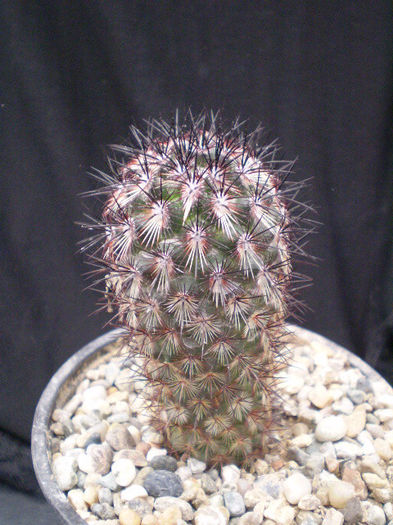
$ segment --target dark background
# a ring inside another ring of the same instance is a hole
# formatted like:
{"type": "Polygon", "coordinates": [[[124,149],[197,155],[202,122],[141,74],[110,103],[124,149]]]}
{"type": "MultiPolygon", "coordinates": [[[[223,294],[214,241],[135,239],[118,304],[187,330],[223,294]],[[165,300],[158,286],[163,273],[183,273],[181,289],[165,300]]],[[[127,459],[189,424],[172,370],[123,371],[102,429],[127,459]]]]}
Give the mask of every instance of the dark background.
{"type": "Polygon", "coordinates": [[[75,222],[81,220],[87,204],[77,196],[95,185],[86,173],[92,165],[105,170],[104,145],[122,140],[131,122],[143,127],[143,118],[163,116],[170,119],[177,107],[222,109],[224,119],[249,118],[249,128],[262,121],[270,138],[279,137],[283,157],[297,159],[294,179],[313,178],[304,198],[311,199],[322,225],[318,234],[311,237],[308,251],[321,259],[317,266],[302,268],[313,278],[314,286],[304,291],[303,298],[310,308],[304,316],[304,325],[346,346],[376,366],[390,381],[393,351],[392,190],[392,116],[393,10],[391,0],[291,1],[176,1],[1,1],[0,6],[1,89],[0,268],[0,481],[37,495],[38,491],[31,470],[28,445],[33,412],[40,394],[53,372],[77,349],[105,330],[106,314],[90,316],[98,297],[92,292],[85,292],[87,267],[76,247],[83,234],[75,222]]]}

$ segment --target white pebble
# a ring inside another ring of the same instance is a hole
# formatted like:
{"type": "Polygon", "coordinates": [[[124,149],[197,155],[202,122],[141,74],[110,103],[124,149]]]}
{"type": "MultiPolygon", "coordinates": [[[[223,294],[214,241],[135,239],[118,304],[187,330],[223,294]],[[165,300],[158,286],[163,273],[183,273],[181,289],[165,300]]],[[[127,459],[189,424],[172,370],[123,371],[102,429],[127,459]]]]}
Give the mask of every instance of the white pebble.
{"type": "Polygon", "coordinates": [[[108,405],[109,405],[105,399],[99,398],[94,398],[92,399],[88,399],[84,401],[83,401],[82,405],[81,410],[88,414],[94,412],[99,412],[99,413],[108,415],[110,412],[110,408],[108,412],[108,405]]]}
{"type": "Polygon", "coordinates": [[[132,392],[133,388],[133,384],[132,381],[133,373],[127,368],[123,368],[117,376],[114,382],[114,385],[119,389],[117,390],[128,392],[132,392]]]}
{"type": "Polygon", "coordinates": [[[244,495],[244,501],[247,508],[254,508],[258,503],[262,501],[266,498],[266,494],[263,490],[256,488],[251,488],[251,489],[247,491],[244,495]]]}
{"type": "Polygon", "coordinates": [[[201,484],[200,480],[197,480],[193,478],[190,478],[183,481],[183,490],[182,499],[189,501],[196,499],[201,490],[201,484]]]}
{"type": "Polygon", "coordinates": [[[179,498],[172,497],[166,496],[168,497],[160,497],[156,498],[154,503],[154,507],[157,511],[162,512],[169,507],[174,506],[178,507],[181,511],[182,519],[186,521],[191,521],[194,515],[194,511],[191,505],[187,502],[179,498]]]}
{"type": "Polygon", "coordinates": [[[98,486],[93,484],[89,485],[87,485],[84,491],[83,496],[84,501],[90,506],[93,504],[98,502],[98,486]]]}
{"type": "Polygon", "coordinates": [[[146,456],[146,460],[149,462],[155,457],[167,455],[167,450],[165,449],[161,449],[154,447],[153,447],[147,452],[146,456]]]}
{"type": "Polygon", "coordinates": [[[264,514],[265,509],[268,503],[268,501],[266,500],[264,500],[260,502],[254,507],[253,512],[257,517],[259,517],[261,523],[263,522],[264,514]]]}
{"type": "Polygon", "coordinates": [[[284,494],[288,502],[293,505],[297,504],[303,497],[311,494],[311,484],[309,480],[303,474],[299,473],[294,473],[286,479],[283,485],[284,494]]]}
{"type": "Polygon", "coordinates": [[[79,489],[73,489],[68,492],[67,497],[73,507],[78,511],[85,511],[87,510],[87,506],[84,497],[83,491],[79,489]]]}
{"type": "Polygon", "coordinates": [[[391,459],[392,455],[392,451],[391,447],[387,441],[383,439],[380,438],[376,438],[374,442],[374,446],[377,453],[383,460],[388,461],[391,459]]]}
{"type": "Polygon", "coordinates": [[[386,517],[384,512],[382,508],[367,501],[363,502],[362,501],[363,517],[363,521],[369,525],[385,525],[386,521],[386,517]]]}
{"type": "Polygon", "coordinates": [[[377,424],[367,423],[366,425],[366,429],[374,439],[378,438],[387,439],[386,437],[386,433],[382,426],[381,426],[377,424]]]}
{"type": "Polygon", "coordinates": [[[75,394],[66,404],[64,407],[65,412],[66,411],[70,413],[69,414],[73,415],[82,402],[82,395],[80,394],[75,394]]]}
{"type": "Polygon", "coordinates": [[[112,393],[107,397],[107,401],[111,404],[115,404],[121,401],[129,401],[129,396],[128,392],[116,390],[116,391],[112,393]]]}
{"type": "Polygon", "coordinates": [[[199,474],[205,471],[206,467],[206,463],[205,463],[194,458],[189,458],[187,461],[187,465],[190,469],[193,474],[199,474]]]}
{"type": "Polygon", "coordinates": [[[227,465],[222,468],[221,475],[223,482],[228,484],[235,485],[236,485],[240,477],[240,470],[236,465],[230,464],[232,465],[227,465]]]}
{"type": "Polygon", "coordinates": [[[318,497],[317,497],[313,495],[307,495],[302,497],[298,503],[298,508],[301,510],[308,511],[312,511],[318,508],[321,504],[321,502],[318,497]]]}
{"type": "Polygon", "coordinates": [[[176,473],[182,481],[184,481],[189,478],[192,477],[192,473],[190,468],[186,466],[180,466],[176,471],[176,473]]]}
{"type": "Polygon", "coordinates": [[[392,502],[388,502],[383,506],[387,519],[388,517],[388,520],[393,520],[393,504],[392,502]]]}
{"type": "Polygon", "coordinates": [[[363,479],[367,485],[370,490],[387,487],[388,483],[387,481],[376,474],[370,472],[366,472],[362,474],[363,479]]]}
{"type": "Polygon", "coordinates": [[[385,408],[387,409],[379,409],[374,412],[375,416],[382,422],[386,422],[392,420],[393,418],[393,409],[389,408],[385,408]]]}
{"type": "Polygon", "coordinates": [[[114,363],[110,362],[109,362],[105,368],[105,378],[111,386],[113,384],[120,372],[120,367],[114,363]]]}
{"type": "Polygon", "coordinates": [[[140,497],[147,497],[148,495],[147,491],[146,490],[143,486],[139,485],[131,485],[121,491],[120,494],[121,499],[123,502],[127,502],[140,497]]]}
{"type": "Polygon", "coordinates": [[[88,474],[93,473],[95,472],[96,464],[96,463],[93,458],[93,457],[85,453],[83,453],[78,456],[77,460],[78,462],[78,466],[81,471],[88,474]]]}
{"type": "Polygon", "coordinates": [[[265,517],[272,520],[276,523],[282,525],[293,525],[295,516],[295,509],[292,507],[286,504],[285,500],[277,499],[270,502],[264,512],[265,517]]]}
{"type": "Polygon", "coordinates": [[[363,456],[375,454],[376,453],[372,438],[368,431],[361,431],[357,437],[357,441],[362,445],[362,454],[363,456]]]}
{"type": "Polygon", "coordinates": [[[144,390],[146,386],[146,380],[142,380],[144,379],[140,380],[135,380],[134,383],[134,389],[136,392],[140,392],[144,390]]]}
{"type": "Polygon", "coordinates": [[[310,446],[313,441],[313,435],[311,434],[300,434],[292,439],[291,442],[291,446],[299,448],[304,448],[310,446]]]}
{"type": "Polygon", "coordinates": [[[316,428],[315,432],[315,436],[317,440],[322,442],[329,441],[337,441],[343,438],[346,434],[347,428],[344,418],[340,415],[336,416],[328,416],[320,420],[316,428]]]}
{"type": "Polygon", "coordinates": [[[334,444],[337,459],[338,458],[349,459],[354,459],[358,456],[362,456],[362,448],[355,443],[344,441],[339,441],[334,444]]]}
{"type": "Polygon", "coordinates": [[[82,396],[83,402],[92,401],[99,399],[105,399],[107,394],[106,393],[106,388],[102,385],[95,385],[88,388],[83,392],[82,396]]]}
{"type": "MultiPolygon", "coordinates": [[[[163,435],[149,428],[150,429],[148,429],[142,433],[142,441],[146,442],[146,443],[158,445],[162,443],[163,441],[163,435]]],[[[143,416],[143,414],[139,414],[141,415],[138,415],[138,420],[142,422],[142,418],[139,416],[143,416]]],[[[150,416],[145,412],[146,418],[147,416],[150,420],[150,416]]]]}
{"type": "Polygon", "coordinates": [[[393,395],[391,394],[382,394],[377,397],[378,406],[380,407],[384,407],[393,409],[393,395]]]}
{"type": "Polygon", "coordinates": [[[348,415],[352,413],[354,409],[354,406],[352,402],[349,398],[345,397],[341,398],[343,399],[340,399],[333,404],[332,407],[334,411],[343,413],[344,414],[348,415]]]}
{"type": "Polygon", "coordinates": [[[75,449],[77,446],[77,441],[80,436],[79,432],[76,434],[72,434],[60,442],[60,450],[62,454],[64,454],[68,451],[75,449]]]}
{"type": "Polygon", "coordinates": [[[115,461],[112,465],[111,470],[115,478],[117,484],[123,487],[126,487],[132,483],[136,476],[136,471],[135,467],[133,463],[130,459],[123,458],[115,461]]]}
{"type": "Polygon", "coordinates": [[[141,433],[139,429],[135,426],[133,425],[131,425],[126,428],[132,437],[136,445],[137,444],[141,441],[141,433]]]}
{"type": "Polygon", "coordinates": [[[60,490],[65,491],[72,489],[76,484],[78,479],[76,474],[77,462],[75,458],[69,457],[59,456],[54,460],[52,468],[55,478],[60,490]]]}
{"type": "Polygon", "coordinates": [[[320,409],[325,407],[332,402],[332,398],[329,392],[324,385],[317,385],[315,388],[311,389],[308,395],[308,399],[310,400],[313,405],[320,409]]]}
{"type": "Polygon", "coordinates": [[[332,508],[327,510],[326,514],[322,523],[322,525],[342,525],[344,522],[344,517],[342,513],[332,508]]]}
{"type": "Polygon", "coordinates": [[[282,387],[284,391],[291,395],[294,395],[300,392],[304,385],[304,377],[296,373],[290,373],[285,377],[283,376],[280,382],[280,386],[282,387]]]}
{"type": "Polygon", "coordinates": [[[343,481],[337,479],[337,480],[329,483],[328,488],[328,493],[330,504],[337,509],[341,509],[345,507],[349,500],[355,496],[355,490],[354,486],[350,483],[343,481]]]}
{"type": "Polygon", "coordinates": [[[203,505],[199,507],[194,516],[194,521],[195,525],[227,525],[229,520],[229,511],[224,507],[220,506],[216,507],[212,506],[203,505]]]}
{"type": "Polygon", "coordinates": [[[238,520],[238,525],[260,525],[261,521],[259,515],[253,512],[247,512],[241,516],[238,520]]]}
{"type": "Polygon", "coordinates": [[[352,413],[345,418],[347,426],[347,430],[346,435],[349,437],[354,438],[358,436],[361,431],[363,431],[366,423],[366,410],[361,406],[359,406],[354,409],[352,413]]]}

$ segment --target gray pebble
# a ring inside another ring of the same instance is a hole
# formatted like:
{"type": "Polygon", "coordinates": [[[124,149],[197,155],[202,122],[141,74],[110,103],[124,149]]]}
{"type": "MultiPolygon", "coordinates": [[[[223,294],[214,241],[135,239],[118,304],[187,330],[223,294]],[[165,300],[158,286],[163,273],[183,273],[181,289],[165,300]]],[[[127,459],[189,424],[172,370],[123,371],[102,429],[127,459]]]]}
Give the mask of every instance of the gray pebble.
{"type": "Polygon", "coordinates": [[[82,489],[85,488],[85,483],[87,475],[87,474],[79,470],[78,469],[77,476],[78,479],[77,484],[78,488],[82,489]]]}
{"type": "Polygon", "coordinates": [[[238,492],[227,492],[223,494],[225,507],[227,508],[229,512],[232,517],[236,517],[240,516],[244,514],[246,510],[243,498],[238,492]]]}
{"type": "Polygon", "coordinates": [[[78,446],[82,448],[87,448],[89,445],[94,444],[100,444],[101,442],[101,435],[97,425],[95,425],[95,427],[83,433],[78,439],[78,446]]]}
{"type": "Polygon", "coordinates": [[[365,392],[359,389],[354,389],[348,391],[347,395],[354,404],[356,405],[360,404],[364,402],[366,397],[365,392]]]}
{"type": "Polygon", "coordinates": [[[296,447],[290,447],[287,452],[287,459],[290,460],[296,461],[299,465],[304,466],[309,458],[309,455],[302,450],[296,447]]]}
{"type": "Polygon", "coordinates": [[[155,470],[165,470],[169,471],[174,472],[177,470],[177,463],[176,459],[170,456],[164,455],[166,456],[156,456],[149,462],[149,466],[153,468],[155,470]]]}
{"type": "Polygon", "coordinates": [[[318,515],[308,511],[301,511],[297,514],[296,519],[296,524],[301,525],[320,525],[322,521],[322,518],[318,515]]]}
{"type": "Polygon", "coordinates": [[[362,377],[358,379],[356,387],[357,387],[357,389],[362,391],[366,393],[372,393],[373,391],[373,389],[369,379],[366,377],[362,377]]]}
{"type": "Polygon", "coordinates": [[[108,423],[112,423],[110,424],[117,423],[128,423],[129,421],[129,414],[126,412],[121,412],[113,414],[107,418],[108,423]]]}
{"type": "Polygon", "coordinates": [[[60,445],[62,441],[58,438],[53,437],[51,440],[50,444],[50,448],[52,456],[57,453],[60,452],[60,445]]]}
{"type": "Polygon", "coordinates": [[[150,496],[157,497],[169,496],[178,497],[183,493],[183,487],[180,478],[175,474],[166,470],[155,470],[147,475],[144,481],[143,485],[150,496]]]}
{"type": "Polygon", "coordinates": [[[273,499],[278,499],[282,493],[282,479],[280,479],[279,474],[275,473],[272,473],[260,476],[254,486],[259,489],[260,489],[273,499]]]}
{"type": "Polygon", "coordinates": [[[113,423],[109,428],[106,435],[105,440],[115,451],[131,448],[135,445],[134,441],[127,429],[127,425],[117,423],[113,423]]]}
{"type": "Polygon", "coordinates": [[[106,487],[101,487],[98,492],[98,497],[99,503],[103,504],[105,503],[109,505],[113,505],[113,498],[112,491],[106,487]]]}
{"type": "Polygon", "coordinates": [[[150,514],[152,511],[152,506],[143,498],[139,498],[139,497],[131,500],[127,502],[127,506],[131,509],[135,511],[142,516],[146,514],[150,514]]]}
{"type": "Polygon", "coordinates": [[[65,436],[68,436],[74,433],[75,431],[72,422],[70,418],[66,418],[68,419],[62,419],[62,423],[64,427],[65,431],[65,436]]]}
{"type": "Polygon", "coordinates": [[[215,493],[217,490],[216,484],[215,482],[209,474],[203,474],[201,478],[201,486],[205,493],[209,495],[215,493]]]}
{"type": "Polygon", "coordinates": [[[321,472],[324,468],[324,466],[325,460],[323,455],[318,453],[314,453],[314,454],[310,456],[307,460],[305,464],[304,472],[308,477],[312,478],[321,472]]]}
{"type": "Polygon", "coordinates": [[[142,426],[142,424],[137,417],[130,416],[129,419],[129,424],[134,426],[140,430],[141,430],[142,426]]]}
{"type": "Polygon", "coordinates": [[[343,512],[344,514],[344,521],[350,525],[354,525],[361,521],[363,517],[363,513],[361,505],[359,498],[356,497],[349,500],[345,507],[343,512]]]}
{"type": "Polygon", "coordinates": [[[101,477],[99,483],[103,486],[114,492],[118,490],[120,486],[116,482],[114,474],[110,472],[106,475],[101,477]]]}
{"type": "Polygon", "coordinates": [[[57,436],[65,437],[69,436],[72,432],[68,433],[67,435],[66,430],[66,429],[62,423],[58,421],[50,425],[50,429],[52,433],[53,433],[57,436]]]}
{"type": "Polygon", "coordinates": [[[102,474],[107,474],[111,468],[111,464],[113,455],[112,451],[109,445],[106,443],[101,445],[91,444],[87,449],[87,454],[93,459],[95,468],[95,472],[102,474]]]}
{"type": "Polygon", "coordinates": [[[367,413],[366,416],[366,422],[369,424],[374,424],[379,425],[380,423],[379,419],[373,414],[371,413],[367,413]]]}
{"type": "Polygon", "coordinates": [[[219,474],[218,470],[213,468],[214,469],[210,469],[207,473],[213,480],[214,481],[215,481],[219,478],[219,474]]]}
{"type": "Polygon", "coordinates": [[[106,503],[96,503],[91,506],[91,510],[95,515],[104,520],[112,519],[116,519],[116,514],[114,510],[111,506],[106,503]]]}
{"type": "Polygon", "coordinates": [[[84,444],[83,447],[86,448],[91,445],[94,444],[98,445],[101,444],[101,437],[99,433],[98,432],[94,432],[89,435],[84,444]]]}

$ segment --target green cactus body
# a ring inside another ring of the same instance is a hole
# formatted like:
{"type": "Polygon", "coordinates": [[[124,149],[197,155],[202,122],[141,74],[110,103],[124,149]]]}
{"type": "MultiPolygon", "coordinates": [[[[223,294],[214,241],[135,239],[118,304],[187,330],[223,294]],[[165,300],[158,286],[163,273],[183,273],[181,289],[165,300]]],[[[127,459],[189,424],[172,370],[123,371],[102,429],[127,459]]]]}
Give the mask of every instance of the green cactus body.
{"type": "Polygon", "coordinates": [[[233,462],[243,464],[261,454],[263,439],[272,423],[272,394],[276,375],[284,360],[285,319],[288,314],[288,298],[292,272],[289,254],[291,223],[282,194],[280,170],[276,170],[272,158],[274,147],[258,149],[255,143],[258,133],[244,134],[237,122],[227,134],[218,129],[215,117],[204,114],[195,119],[189,114],[181,125],[153,121],[146,136],[133,129],[138,145],[113,147],[122,160],[112,160],[113,174],[106,177],[106,200],[101,227],[106,232],[101,247],[100,264],[104,269],[108,296],[111,304],[117,308],[117,320],[127,331],[134,344],[134,353],[142,358],[142,373],[151,387],[150,393],[155,415],[154,422],[167,438],[167,445],[174,453],[190,455],[214,464],[233,462]]]}

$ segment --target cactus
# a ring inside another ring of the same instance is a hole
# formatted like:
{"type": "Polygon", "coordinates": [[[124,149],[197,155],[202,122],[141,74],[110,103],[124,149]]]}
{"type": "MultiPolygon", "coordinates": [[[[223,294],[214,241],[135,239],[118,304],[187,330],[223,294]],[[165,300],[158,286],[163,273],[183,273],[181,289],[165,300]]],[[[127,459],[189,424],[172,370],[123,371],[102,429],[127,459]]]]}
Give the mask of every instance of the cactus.
{"type": "Polygon", "coordinates": [[[109,309],[115,308],[115,321],[125,329],[132,351],[141,364],[141,373],[149,385],[154,425],[165,436],[167,448],[175,454],[200,458],[212,466],[233,462],[244,465],[262,454],[266,437],[273,425],[277,402],[275,385],[278,372],[285,362],[286,319],[297,303],[292,294],[293,283],[302,279],[292,270],[291,253],[302,254],[301,242],[295,240],[303,235],[302,224],[288,213],[299,185],[283,186],[292,164],[276,161],[276,144],[259,147],[260,129],[247,134],[242,123],[235,121],[228,132],[222,131],[216,115],[204,112],[195,118],[190,111],[180,123],[177,115],[171,124],[155,120],[149,122],[146,134],[131,126],[133,145],[112,146],[111,174],[97,173],[104,186],[92,193],[106,196],[102,219],[89,226],[99,231],[87,240],[87,247],[95,247],[91,256],[105,280],[109,309]]]}

